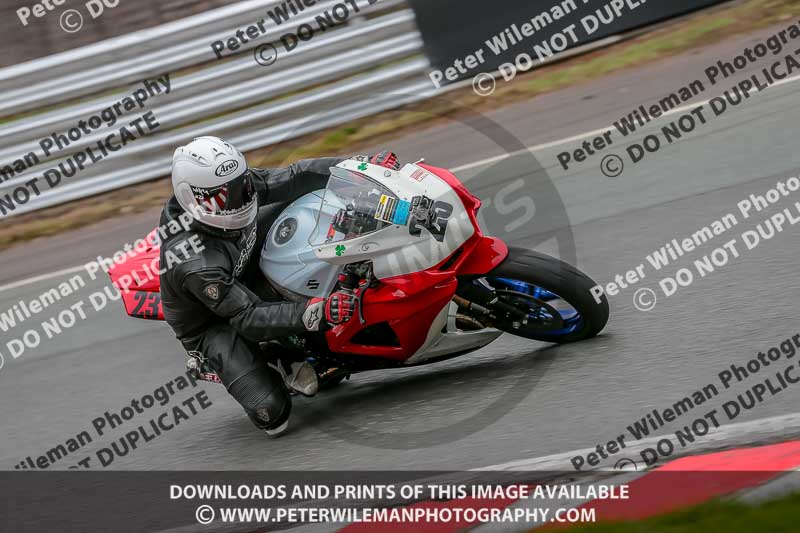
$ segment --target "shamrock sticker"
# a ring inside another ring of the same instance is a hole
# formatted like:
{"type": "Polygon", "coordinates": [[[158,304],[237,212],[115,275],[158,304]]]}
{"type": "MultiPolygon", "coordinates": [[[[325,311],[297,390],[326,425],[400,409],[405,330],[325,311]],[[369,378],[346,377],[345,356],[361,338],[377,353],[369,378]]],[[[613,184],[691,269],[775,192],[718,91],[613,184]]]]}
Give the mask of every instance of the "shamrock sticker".
{"type": "Polygon", "coordinates": [[[347,248],[343,245],[338,245],[337,247],[336,245],[335,251],[337,256],[342,256],[346,249],[347,248]]]}
{"type": "Polygon", "coordinates": [[[367,163],[361,163],[358,167],[358,169],[362,171],[366,171],[368,167],[367,163]]]}

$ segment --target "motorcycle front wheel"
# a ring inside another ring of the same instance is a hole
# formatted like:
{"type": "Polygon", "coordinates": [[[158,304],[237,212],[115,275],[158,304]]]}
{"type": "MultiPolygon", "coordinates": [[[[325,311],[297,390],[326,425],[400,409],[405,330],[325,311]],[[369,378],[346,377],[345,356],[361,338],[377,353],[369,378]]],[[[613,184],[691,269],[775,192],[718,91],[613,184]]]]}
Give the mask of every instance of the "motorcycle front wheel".
{"type": "Polygon", "coordinates": [[[597,285],[593,280],[576,268],[558,259],[533,251],[509,246],[509,255],[501,264],[484,276],[461,281],[458,295],[479,305],[473,305],[470,314],[487,325],[520,337],[551,343],[570,343],[594,337],[605,327],[609,317],[609,306],[605,295],[600,295],[598,304],[590,290],[597,285]]]}

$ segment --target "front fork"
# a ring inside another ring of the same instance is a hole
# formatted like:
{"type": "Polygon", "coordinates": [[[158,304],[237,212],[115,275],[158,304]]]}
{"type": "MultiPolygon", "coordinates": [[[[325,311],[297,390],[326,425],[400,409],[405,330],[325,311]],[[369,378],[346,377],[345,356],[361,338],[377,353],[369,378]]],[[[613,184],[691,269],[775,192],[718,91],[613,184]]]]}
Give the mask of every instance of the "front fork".
{"type": "Polygon", "coordinates": [[[485,282],[475,284],[472,278],[468,280],[461,280],[456,294],[453,299],[458,306],[474,315],[477,319],[490,325],[498,318],[498,314],[503,314],[505,319],[511,319],[526,325],[529,317],[527,313],[502,301],[497,295],[495,289],[485,282]]]}

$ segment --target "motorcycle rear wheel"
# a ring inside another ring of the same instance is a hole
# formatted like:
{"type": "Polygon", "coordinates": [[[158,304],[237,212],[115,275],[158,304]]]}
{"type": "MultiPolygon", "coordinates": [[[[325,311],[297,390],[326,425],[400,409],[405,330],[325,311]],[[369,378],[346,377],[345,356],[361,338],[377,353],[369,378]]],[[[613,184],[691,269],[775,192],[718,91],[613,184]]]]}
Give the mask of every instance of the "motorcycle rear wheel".
{"type": "Polygon", "coordinates": [[[509,255],[503,262],[485,276],[471,279],[466,282],[472,286],[462,286],[458,293],[475,294],[476,290],[484,289],[489,293],[493,291],[500,304],[486,305],[492,312],[491,317],[483,317],[483,321],[489,320],[491,326],[514,335],[534,340],[555,343],[568,343],[584,340],[595,336],[606,326],[609,316],[609,305],[605,295],[601,295],[599,304],[590,292],[597,284],[588,276],[576,268],[556,258],[533,251],[509,246],[509,255]],[[508,313],[509,305],[517,310],[517,314],[508,313]]]}

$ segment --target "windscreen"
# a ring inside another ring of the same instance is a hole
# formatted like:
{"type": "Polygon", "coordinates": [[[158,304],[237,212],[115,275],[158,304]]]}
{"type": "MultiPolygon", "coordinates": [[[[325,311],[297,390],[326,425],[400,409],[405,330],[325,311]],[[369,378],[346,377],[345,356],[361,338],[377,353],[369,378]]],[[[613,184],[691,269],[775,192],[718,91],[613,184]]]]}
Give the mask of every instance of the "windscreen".
{"type": "Polygon", "coordinates": [[[310,238],[310,244],[315,245],[344,241],[377,231],[393,224],[403,224],[407,222],[410,203],[398,199],[390,190],[362,174],[333,166],[324,196],[316,227],[310,238]]]}

